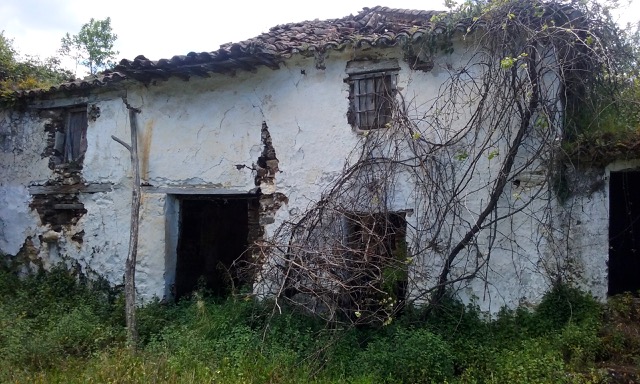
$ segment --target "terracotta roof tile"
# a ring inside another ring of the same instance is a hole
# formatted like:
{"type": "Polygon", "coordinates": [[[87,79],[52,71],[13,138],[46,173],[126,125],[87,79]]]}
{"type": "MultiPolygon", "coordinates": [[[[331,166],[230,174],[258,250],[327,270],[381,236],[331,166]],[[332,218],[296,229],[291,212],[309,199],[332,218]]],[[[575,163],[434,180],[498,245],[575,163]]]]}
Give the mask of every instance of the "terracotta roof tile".
{"type": "MultiPolygon", "coordinates": [[[[341,50],[348,46],[392,46],[408,40],[415,41],[425,36],[444,33],[447,29],[445,24],[441,21],[434,22],[434,16],[446,13],[442,11],[408,10],[377,6],[372,8],[364,8],[359,14],[337,19],[308,21],[279,25],[256,37],[240,42],[223,44],[218,50],[211,52],[191,52],[186,55],[178,55],[168,59],[150,60],[141,55],[132,60],[123,59],[114,69],[93,77],[59,85],[47,90],[35,90],[23,92],[23,96],[35,96],[58,91],[70,91],[75,89],[99,87],[129,79],[147,82],[157,78],[165,78],[176,76],[187,79],[192,75],[203,76],[210,72],[231,73],[238,69],[253,70],[258,66],[265,65],[276,70],[282,61],[296,53],[312,55],[317,52],[324,52],[330,50],[341,50]]],[[[471,19],[465,19],[456,24],[456,30],[464,32],[470,29],[482,28],[481,21],[476,22],[471,19]]],[[[551,12],[565,11],[562,5],[556,5],[551,12]]]]}

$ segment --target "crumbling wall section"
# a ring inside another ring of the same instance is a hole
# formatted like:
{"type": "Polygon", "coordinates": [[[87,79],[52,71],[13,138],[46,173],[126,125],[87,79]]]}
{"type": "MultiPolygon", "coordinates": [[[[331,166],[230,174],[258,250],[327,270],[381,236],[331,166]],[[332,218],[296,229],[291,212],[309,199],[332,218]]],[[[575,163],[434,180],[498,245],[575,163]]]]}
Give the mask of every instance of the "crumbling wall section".
{"type": "Polygon", "coordinates": [[[40,244],[37,236],[40,220],[37,212],[33,211],[30,205],[32,201],[27,187],[34,181],[43,182],[47,180],[51,172],[48,166],[48,160],[41,155],[47,135],[43,128],[46,119],[42,118],[37,111],[25,111],[3,110],[0,113],[0,254],[17,256],[29,237],[32,245],[37,248],[40,244]]]}
{"type": "Polygon", "coordinates": [[[123,213],[127,208],[131,193],[122,195],[122,187],[117,187],[127,175],[118,164],[121,155],[106,144],[111,142],[110,135],[118,132],[125,122],[117,119],[121,102],[103,102],[102,106],[113,119],[106,121],[98,119],[101,107],[94,103],[89,106],[86,140],[92,147],[82,149],[82,156],[70,161],[63,161],[61,138],[64,134],[67,105],[82,111],[83,102],[62,99],[48,102],[51,107],[31,106],[22,111],[0,110],[0,254],[4,255],[6,261],[27,269],[48,268],[60,262],[78,268],[84,273],[105,276],[116,285],[122,281],[122,271],[118,266],[122,255],[126,256],[126,242],[118,240],[128,233],[128,215],[123,213]],[[108,175],[100,178],[84,178],[86,168],[94,174],[108,175]],[[101,125],[108,125],[110,131],[101,129],[101,125]],[[101,152],[101,158],[96,158],[96,152],[101,152]]]}
{"type": "MultiPolygon", "coordinates": [[[[276,192],[276,175],[279,170],[279,163],[267,123],[263,121],[261,131],[262,152],[254,166],[256,171],[255,184],[260,190],[259,224],[262,226],[275,223],[274,215],[283,204],[287,204],[288,200],[286,196],[280,192],[276,192]]],[[[264,231],[260,230],[261,233],[252,234],[251,237],[255,237],[256,240],[263,235],[264,231]]]]}

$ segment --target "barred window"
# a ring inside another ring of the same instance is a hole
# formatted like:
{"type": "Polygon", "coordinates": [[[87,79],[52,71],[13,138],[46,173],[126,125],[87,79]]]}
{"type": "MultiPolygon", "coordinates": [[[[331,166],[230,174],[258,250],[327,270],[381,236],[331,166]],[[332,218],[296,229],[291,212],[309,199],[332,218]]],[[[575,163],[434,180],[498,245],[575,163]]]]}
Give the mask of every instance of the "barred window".
{"type": "Polygon", "coordinates": [[[347,72],[350,76],[347,80],[350,86],[350,93],[349,98],[351,103],[349,117],[350,122],[356,129],[365,130],[384,128],[391,122],[396,89],[398,64],[396,60],[388,60],[383,62],[350,62],[347,67],[347,72]]]}

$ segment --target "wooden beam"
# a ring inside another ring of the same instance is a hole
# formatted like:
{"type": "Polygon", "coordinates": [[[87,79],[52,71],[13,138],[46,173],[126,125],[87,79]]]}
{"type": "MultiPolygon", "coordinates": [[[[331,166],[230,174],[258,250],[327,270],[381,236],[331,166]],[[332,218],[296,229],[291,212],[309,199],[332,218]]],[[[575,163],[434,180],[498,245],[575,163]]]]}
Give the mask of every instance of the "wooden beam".
{"type": "Polygon", "coordinates": [[[102,183],[100,184],[89,184],[61,185],[39,186],[29,186],[28,190],[31,195],[54,194],[65,194],[88,193],[92,193],[109,192],[113,190],[113,184],[109,183],[102,183]]]}
{"type": "Polygon", "coordinates": [[[91,103],[96,103],[102,101],[112,100],[114,98],[118,97],[122,94],[125,94],[121,91],[117,91],[109,90],[108,92],[104,92],[97,94],[93,94],[87,97],[83,96],[40,100],[36,100],[29,103],[29,107],[35,109],[44,109],[65,108],[73,106],[90,104],[91,103]]]}
{"type": "Polygon", "coordinates": [[[54,204],[53,207],[53,209],[60,210],[71,210],[84,209],[84,205],[82,204],[54,204]]]}
{"type": "Polygon", "coordinates": [[[249,195],[256,194],[255,190],[246,191],[227,189],[214,186],[161,186],[157,187],[153,186],[143,186],[142,191],[146,193],[174,194],[179,195],[249,195]]]}
{"type": "Polygon", "coordinates": [[[374,61],[370,60],[356,61],[351,61],[347,63],[346,73],[349,75],[359,74],[363,74],[375,72],[396,71],[400,69],[397,59],[387,59],[389,60],[374,61]]]}

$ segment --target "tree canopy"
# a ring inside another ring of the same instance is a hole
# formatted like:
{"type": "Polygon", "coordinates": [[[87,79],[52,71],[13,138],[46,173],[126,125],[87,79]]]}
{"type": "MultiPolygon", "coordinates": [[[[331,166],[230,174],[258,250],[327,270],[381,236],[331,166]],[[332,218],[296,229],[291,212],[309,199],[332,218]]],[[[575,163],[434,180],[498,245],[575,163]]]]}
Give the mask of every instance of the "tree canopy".
{"type": "Polygon", "coordinates": [[[112,66],[116,57],[119,52],[112,49],[118,36],[112,30],[110,16],[103,20],[96,20],[92,17],[89,22],[83,25],[78,33],[74,35],[66,34],[61,41],[62,45],[60,51],[63,56],[67,56],[72,58],[76,61],[76,65],[80,64],[88,68],[90,74],[94,74],[100,71],[112,66]]]}

